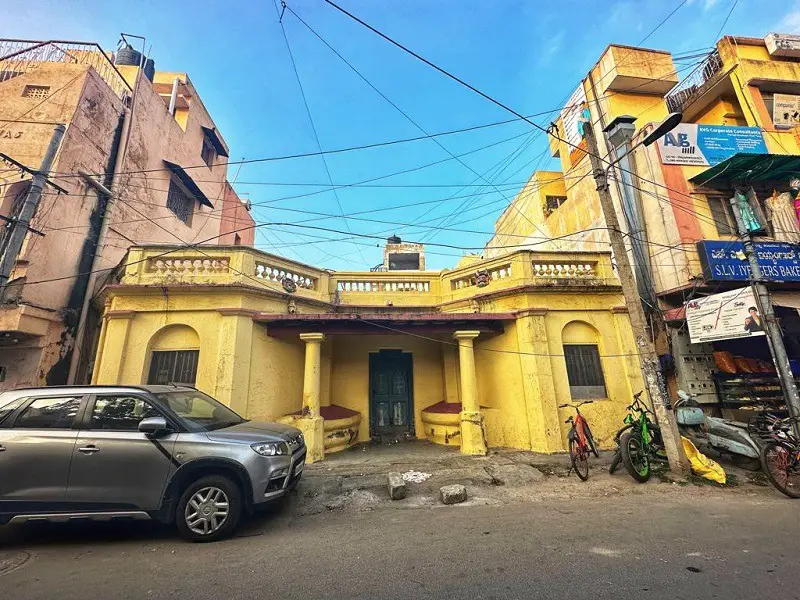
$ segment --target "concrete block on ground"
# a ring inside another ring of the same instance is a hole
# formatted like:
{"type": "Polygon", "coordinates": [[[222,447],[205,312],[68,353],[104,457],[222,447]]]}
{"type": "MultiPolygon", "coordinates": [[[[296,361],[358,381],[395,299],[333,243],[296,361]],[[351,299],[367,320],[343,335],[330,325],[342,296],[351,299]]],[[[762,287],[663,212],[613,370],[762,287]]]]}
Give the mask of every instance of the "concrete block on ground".
{"type": "Polygon", "coordinates": [[[397,500],[405,498],[406,494],[406,483],[399,472],[390,472],[388,475],[388,491],[389,495],[392,500],[397,500]]]}
{"type": "Polygon", "coordinates": [[[448,505],[464,502],[467,498],[467,492],[465,486],[458,484],[454,484],[440,487],[440,499],[443,504],[448,505]]]}

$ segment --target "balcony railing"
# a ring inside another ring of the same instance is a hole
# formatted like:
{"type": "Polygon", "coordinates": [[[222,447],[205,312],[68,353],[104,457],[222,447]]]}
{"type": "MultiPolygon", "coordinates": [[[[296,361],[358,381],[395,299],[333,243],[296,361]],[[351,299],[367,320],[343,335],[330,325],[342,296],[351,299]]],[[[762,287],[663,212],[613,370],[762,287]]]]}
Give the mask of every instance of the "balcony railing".
{"type": "Polygon", "coordinates": [[[682,112],[684,108],[694,99],[700,95],[706,88],[706,84],[718,73],[722,70],[723,63],[718,51],[715,49],[706,57],[702,63],[668,93],[665,98],[669,111],[674,112],[682,112]]]}
{"type": "Polygon", "coordinates": [[[22,74],[34,71],[43,63],[81,64],[91,66],[120,99],[130,94],[131,88],[114,64],[108,54],[96,43],[54,40],[42,41],[10,39],[0,39],[0,83],[22,74]]]}
{"type": "Polygon", "coordinates": [[[121,280],[122,284],[158,286],[165,285],[241,286],[260,287],[326,303],[361,306],[418,306],[433,307],[444,303],[465,301],[475,296],[504,292],[508,290],[541,286],[550,289],[620,285],[611,267],[610,254],[590,252],[553,252],[520,250],[509,255],[476,261],[455,269],[442,271],[334,272],[319,269],[251,248],[228,246],[204,246],[193,248],[169,246],[131,247],[121,280]]]}

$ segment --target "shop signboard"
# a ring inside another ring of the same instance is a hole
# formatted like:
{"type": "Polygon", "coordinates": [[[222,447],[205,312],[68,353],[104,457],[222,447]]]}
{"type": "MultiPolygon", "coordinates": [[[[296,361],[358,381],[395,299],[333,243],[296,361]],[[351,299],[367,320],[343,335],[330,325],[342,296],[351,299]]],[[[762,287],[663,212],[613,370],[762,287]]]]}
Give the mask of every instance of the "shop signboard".
{"type": "MultiPolygon", "coordinates": [[[[744,243],[732,241],[713,241],[705,240],[696,243],[705,281],[748,281],[750,277],[750,267],[744,252],[744,243]]],[[[783,242],[765,242],[754,242],[755,252],[763,280],[777,282],[800,282],[800,246],[783,242]]]]}
{"type": "Polygon", "coordinates": [[[761,336],[765,335],[760,315],[757,309],[754,294],[751,286],[742,288],[689,301],[686,306],[686,317],[691,343],[700,343],[721,340],[761,336]]]}
{"type": "Polygon", "coordinates": [[[571,150],[580,144],[583,139],[583,132],[581,124],[581,120],[587,107],[587,100],[584,89],[582,82],[571,96],[570,96],[564,109],[560,114],[564,132],[564,139],[569,145],[571,150]]]}
{"type": "Polygon", "coordinates": [[[681,124],[657,140],[662,162],[666,164],[701,166],[714,166],[738,153],[769,153],[760,128],[754,127],[724,126],[689,124],[681,124]]]}
{"type": "Polygon", "coordinates": [[[778,94],[774,94],[773,101],[773,123],[776,128],[781,129],[790,129],[796,126],[800,125],[800,96],[796,95],[778,94]]]}

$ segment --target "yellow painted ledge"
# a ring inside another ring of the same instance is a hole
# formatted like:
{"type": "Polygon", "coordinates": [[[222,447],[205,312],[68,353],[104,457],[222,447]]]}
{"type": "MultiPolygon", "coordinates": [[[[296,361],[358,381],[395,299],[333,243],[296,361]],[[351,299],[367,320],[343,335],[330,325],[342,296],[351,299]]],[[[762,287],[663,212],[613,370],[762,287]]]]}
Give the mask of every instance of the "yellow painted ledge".
{"type": "Polygon", "coordinates": [[[460,446],[461,426],[460,422],[461,404],[441,402],[422,410],[422,420],[425,436],[428,441],[441,445],[460,446]]]}
{"type": "MultiPolygon", "coordinates": [[[[358,438],[358,433],[362,415],[358,412],[336,405],[320,406],[320,415],[323,420],[323,441],[325,454],[341,451],[353,445],[358,438]]],[[[279,418],[278,422],[292,425],[296,425],[296,420],[302,413],[297,412],[279,418]]]]}

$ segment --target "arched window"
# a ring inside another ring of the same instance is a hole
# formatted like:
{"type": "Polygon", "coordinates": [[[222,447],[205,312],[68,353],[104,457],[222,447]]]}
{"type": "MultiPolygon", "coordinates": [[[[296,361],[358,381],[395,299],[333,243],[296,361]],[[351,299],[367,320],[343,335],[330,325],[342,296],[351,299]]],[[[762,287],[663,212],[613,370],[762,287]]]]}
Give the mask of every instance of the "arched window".
{"type": "Polygon", "coordinates": [[[150,342],[150,366],[148,374],[147,383],[156,385],[179,384],[194,386],[196,379],[200,344],[197,332],[192,328],[186,325],[171,325],[162,329],[154,335],[150,342]]]}
{"type": "Polygon", "coordinates": [[[562,341],[571,396],[574,399],[603,398],[607,396],[598,343],[599,335],[596,329],[586,323],[578,321],[574,321],[567,324],[562,331],[562,341]]]}

